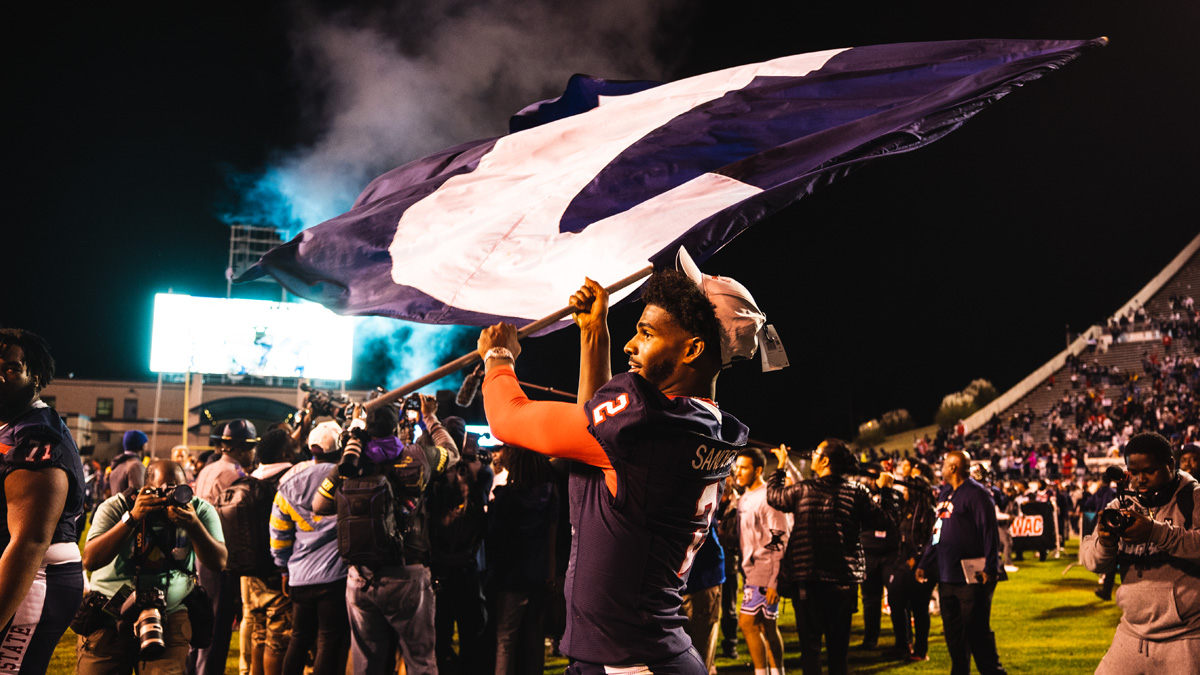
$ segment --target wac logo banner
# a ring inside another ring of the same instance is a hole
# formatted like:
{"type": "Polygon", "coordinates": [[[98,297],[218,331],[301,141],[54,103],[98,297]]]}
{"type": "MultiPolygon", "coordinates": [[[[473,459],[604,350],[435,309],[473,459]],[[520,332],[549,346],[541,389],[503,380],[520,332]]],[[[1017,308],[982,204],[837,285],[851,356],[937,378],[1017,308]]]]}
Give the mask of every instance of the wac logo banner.
{"type": "Polygon", "coordinates": [[[1044,523],[1042,515],[1034,515],[1032,516],[1020,516],[1014,519],[1011,525],[1011,533],[1013,537],[1039,537],[1043,535],[1044,531],[1044,523]]]}

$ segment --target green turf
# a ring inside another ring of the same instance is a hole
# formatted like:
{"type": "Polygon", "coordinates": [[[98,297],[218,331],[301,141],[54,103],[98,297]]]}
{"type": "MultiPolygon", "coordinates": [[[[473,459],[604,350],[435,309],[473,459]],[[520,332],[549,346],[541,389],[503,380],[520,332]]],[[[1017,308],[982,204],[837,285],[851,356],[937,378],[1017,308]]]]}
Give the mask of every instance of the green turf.
{"type": "MultiPolygon", "coordinates": [[[[1062,559],[1038,562],[1035,557],[1018,563],[1020,570],[998,585],[994,600],[992,622],[1002,663],[1010,673],[1070,675],[1092,673],[1107,649],[1121,613],[1112,603],[1099,600],[1092,593],[1097,588],[1095,575],[1077,565],[1062,574],[1075,558],[1077,542],[1071,541],[1062,559]]],[[[950,667],[939,617],[933,617],[930,640],[930,661],[922,663],[904,664],[884,660],[878,655],[891,644],[889,619],[884,615],[880,650],[866,651],[853,647],[862,640],[861,613],[854,616],[850,658],[850,671],[858,673],[947,673],[950,667]]],[[[785,665],[789,671],[799,673],[799,657],[792,610],[788,601],[781,610],[781,623],[785,644],[785,665]]],[[[66,675],[75,671],[75,634],[68,631],[56,651],[49,673],[66,675]]],[[[752,673],[753,669],[742,646],[742,660],[717,659],[717,669],[723,673],[752,673]]],[[[238,646],[235,632],[227,673],[237,673],[238,646]]],[[[549,659],[545,673],[561,673],[567,662],[562,659],[549,659]]]]}
{"type": "MultiPolygon", "coordinates": [[[[992,622],[1002,663],[1009,673],[1071,675],[1093,673],[1111,641],[1120,613],[1113,603],[1099,600],[1093,593],[1097,588],[1095,575],[1078,565],[1063,573],[1076,556],[1078,541],[1071,541],[1061,559],[1038,562],[1035,556],[1016,563],[1020,569],[998,585],[994,599],[992,622]]],[[[947,673],[951,668],[939,617],[931,617],[929,661],[921,663],[902,663],[881,659],[882,651],[892,646],[889,616],[883,616],[880,649],[869,651],[855,648],[862,640],[862,616],[856,612],[853,622],[849,660],[850,671],[857,673],[947,673]]],[[[784,601],[780,620],[785,646],[785,667],[790,672],[799,673],[799,654],[792,609],[789,602],[784,601]]],[[[717,658],[716,667],[721,674],[753,673],[753,668],[742,644],[740,661],[717,658]]],[[[546,674],[561,673],[567,662],[562,658],[547,662],[546,674]]]]}

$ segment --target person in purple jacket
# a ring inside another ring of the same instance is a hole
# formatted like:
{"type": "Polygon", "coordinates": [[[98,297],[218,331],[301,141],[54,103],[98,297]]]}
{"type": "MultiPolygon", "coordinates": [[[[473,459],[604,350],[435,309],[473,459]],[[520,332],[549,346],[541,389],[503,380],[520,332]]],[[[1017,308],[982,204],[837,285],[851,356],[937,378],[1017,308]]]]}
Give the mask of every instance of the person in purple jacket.
{"type": "Polygon", "coordinates": [[[1000,663],[990,622],[991,603],[997,581],[1006,577],[1000,563],[998,528],[994,503],[988,489],[969,477],[970,460],[964,451],[953,451],[946,454],[942,469],[944,484],[937,499],[937,521],[930,546],[926,548],[916,573],[917,580],[923,584],[927,578],[937,578],[944,634],[952,662],[952,675],[969,675],[972,655],[980,673],[984,675],[1003,675],[1007,673],[1000,663]]]}

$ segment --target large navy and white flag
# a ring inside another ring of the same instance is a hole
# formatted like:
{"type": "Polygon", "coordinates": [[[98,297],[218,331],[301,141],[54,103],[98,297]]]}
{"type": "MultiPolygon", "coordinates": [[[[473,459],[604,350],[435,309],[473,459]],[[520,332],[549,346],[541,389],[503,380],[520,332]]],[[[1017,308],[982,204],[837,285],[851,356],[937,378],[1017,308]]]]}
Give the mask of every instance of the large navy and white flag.
{"type": "Polygon", "coordinates": [[[670,83],[605,81],[575,75],[562,97],[529,106],[512,119],[510,135],[459,145],[388,172],[371,183],[348,212],[305,231],[263,257],[242,279],[270,274],[292,292],[343,313],[383,315],[427,323],[485,325],[501,319],[523,323],[559,310],[586,275],[607,284],[660,260],[668,265],[683,244],[700,263],[752,224],[874,158],[909,151],[935,141],[1014,88],[1060,67],[1104,38],[1090,41],[981,40],[882,45],[808,53],[709,73],[670,83]]]}

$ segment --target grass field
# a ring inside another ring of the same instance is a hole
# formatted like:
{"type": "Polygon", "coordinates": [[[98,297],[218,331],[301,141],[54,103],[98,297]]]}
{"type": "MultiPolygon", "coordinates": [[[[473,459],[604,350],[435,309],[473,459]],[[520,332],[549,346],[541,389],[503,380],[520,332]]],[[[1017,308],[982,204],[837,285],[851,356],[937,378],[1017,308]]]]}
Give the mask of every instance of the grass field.
{"type": "MultiPolygon", "coordinates": [[[[1078,541],[1071,541],[1061,559],[1038,562],[1035,555],[1017,563],[1020,569],[996,587],[992,617],[1001,661],[1009,673],[1069,675],[1093,673],[1111,641],[1120,613],[1113,603],[1099,600],[1093,593],[1097,587],[1095,575],[1078,565],[1063,573],[1076,556],[1078,541]]],[[[950,671],[950,662],[943,637],[940,618],[932,617],[929,661],[921,663],[903,663],[882,660],[879,655],[892,645],[889,619],[885,615],[878,650],[867,651],[855,648],[862,640],[861,612],[854,615],[849,660],[850,671],[857,673],[945,673],[950,671]]],[[[785,645],[785,666],[789,672],[799,672],[799,652],[790,602],[784,601],[780,619],[785,645]]],[[[718,658],[716,666],[721,673],[754,673],[743,646],[739,661],[718,658]]],[[[560,673],[567,663],[561,659],[547,664],[546,673],[560,673]]]]}
{"type": "MultiPolygon", "coordinates": [[[[1115,604],[1097,599],[1092,592],[1097,588],[1095,576],[1078,565],[1063,573],[1075,558],[1078,541],[1071,541],[1062,559],[1038,562],[1035,556],[1018,563],[1020,570],[1009,575],[1009,581],[1000,583],[995,594],[992,621],[1002,662],[1009,673],[1069,675],[1092,673],[1107,649],[1120,616],[1115,604]]],[[[888,617],[884,617],[879,650],[867,651],[854,648],[862,639],[861,614],[855,614],[849,667],[855,673],[947,673],[950,667],[939,617],[932,618],[929,662],[908,664],[881,660],[879,653],[892,645],[888,617]]],[[[799,672],[799,654],[790,603],[785,601],[780,613],[785,645],[785,664],[789,671],[799,672]]],[[[75,635],[68,631],[59,646],[49,673],[66,675],[75,671],[75,635]]],[[[743,647],[740,661],[718,659],[717,666],[721,673],[752,673],[753,669],[743,647]]],[[[238,647],[235,634],[227,673],[237,673],[238,647]]],[[[550,659],[545,673],[561,673],[567,662],[562,659],[550,659]]]]}

